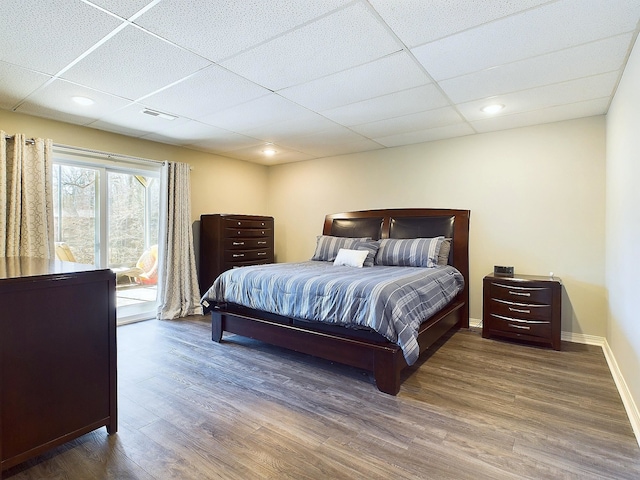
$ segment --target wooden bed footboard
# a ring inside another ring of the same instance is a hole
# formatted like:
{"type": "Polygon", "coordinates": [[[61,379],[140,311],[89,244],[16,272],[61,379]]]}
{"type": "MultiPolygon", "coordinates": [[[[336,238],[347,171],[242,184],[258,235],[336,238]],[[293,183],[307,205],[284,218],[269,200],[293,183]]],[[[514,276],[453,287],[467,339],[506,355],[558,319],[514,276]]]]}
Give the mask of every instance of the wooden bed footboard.
{"type": "MultiPolygon", "coordinates": [[[[273,320],[274,314],[263,319],[256,310],[247,315],[247,309],[236,305],[226,304],[222,307],[215,307],[211,313],[212,331],[212,340],[220,343],[224,332],[231,333],[258,340],[277,346],[373,372],[377,388],[384,393],[395,395],[399,392],[401,372],[407,365],[400,347],[380,337],[380,341],[372,341],[329,332],[319,331],[309,327],[305,328],[294,324],[292,320],[281,317],[279,321],[273,320]]],[[[423,324],[418,337],[421,353],[434,343],[450,330],[458,326],[463,304],[453,303],[423,324]]]]}
{"type": "MultiPolygon", "coordinates": [[[[377,338],[360,338],[347,328],[328,331],[324,328],[315,328],[312,323],[303,325],[292,319],[250,309],[237,305],[224,303],[215,305],[211,313],[213,342],[221,342],[224,331],[262,341],[267,343],[373,372],[377,388],[381,391],[395,396],[400,390],[402,370],[407,367],[401,348],[378,335],[377,338]]],[[[424,209],[392,209],[387,210],[373,210],[327,215],[323,231],[325,235],[356,237],[368,236],[376,240],[384,238],[424,238],[442,235],[452,239],[451,250],[448,263],[460,271],[465,281],[464,288],[449,305],[422,323],[417,337],[421,354],[451,330],[457,328],[469,328],[469,266],[468,249],[470,212],[466,210],[424,209]]]]}

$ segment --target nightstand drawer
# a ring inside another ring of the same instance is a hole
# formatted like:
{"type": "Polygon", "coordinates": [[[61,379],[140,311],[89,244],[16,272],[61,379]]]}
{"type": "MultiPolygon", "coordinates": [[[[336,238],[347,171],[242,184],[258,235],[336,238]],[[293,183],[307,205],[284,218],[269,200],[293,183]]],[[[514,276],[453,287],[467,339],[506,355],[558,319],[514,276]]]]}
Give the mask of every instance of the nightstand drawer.
{"type": "Polygon", "coordinates": [[[550,320],[552,312],[551,305],[545,304],[531,304],[519,303],[493,298],[491,298],[491,311],[496,314],[504,316],[527,320],[550,320]]]}
{"type": "Polygon", "coordinates": [[[495,314],[491,314],[492,317],[491,322],[492,330],[533,336],[547,338],[551,335],[551,323],[547,321],[523,320],[511,317],[495,314]]]}
{"type": "Polygon", "coordinates": [[[534,303],[551,304],[552,294],[551,288],[545,287],[522,286],[511,283],[496,281],[492,281],[491,284],[490,294],[492,298],[501,299],[519,303],[534,303]]]}

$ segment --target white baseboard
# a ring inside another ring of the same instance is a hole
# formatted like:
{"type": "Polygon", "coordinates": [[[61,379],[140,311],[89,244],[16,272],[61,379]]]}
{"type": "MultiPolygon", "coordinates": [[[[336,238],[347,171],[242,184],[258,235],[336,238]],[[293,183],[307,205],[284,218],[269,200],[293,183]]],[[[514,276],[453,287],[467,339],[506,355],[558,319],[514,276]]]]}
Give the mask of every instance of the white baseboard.
{"type": "MultiPolygon", "coordinates": [[[[603,349],[604,355],[625,409],[638,444],[640,447],[640,412],[630,392],[607,341],[604,337],[595,336],[563,331],[561,334],[561,340],[576,343],[599,346],[603,349]]],[[[482,328],[482,319],[469,318],[470,327],[482,328]]]]}
{"type": "Polygon", "coordinates": [[[471,327],[478,328],[482,328],[482,319],[469,318],[469,326],[471,327]]]}
{"type": "Polygon", "coordinates": [[[605,357],[628,416],[637,441],[640,447],[640,413],[631,394],[619,368],[616,360],[605,337],[602,347],[605,357]]]}

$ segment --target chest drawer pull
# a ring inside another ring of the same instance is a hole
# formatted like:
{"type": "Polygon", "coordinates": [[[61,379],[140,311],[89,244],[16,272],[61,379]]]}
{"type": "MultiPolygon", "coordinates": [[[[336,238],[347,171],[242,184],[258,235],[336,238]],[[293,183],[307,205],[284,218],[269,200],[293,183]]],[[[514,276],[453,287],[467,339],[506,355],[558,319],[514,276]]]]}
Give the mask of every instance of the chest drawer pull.
{"type": "Polygon", "coordinates": [[[265,241],[258,241],[257,244],[260,245],[265,245],[268,243],[265,241]]]}
{"type": "Polygon", "coordinates": [[[233,245],[234,246],[241,246],[245,245],[245,242],[235,242],[234,240],[233,245]]]}
{"type": "Polygon", "coordinates": [[[257,255],[260,256],[266,256],[267,254],[267,252],[258,252],[257,255]]]}
{"type": "Polygon", "coordinates": [[[531,293],[527,292],[517,292],[510,290],[509,289],[509,294],[514,295],[530,297],[531,295],[531,293]]]}
{"type": "Polygon", "coordinates": [[[516,325],[512,324],[508,324],[509,327],[526,330],[530,330],[531,328],[532,327],[526,326],[516,325]]]}
{"type": "Polygon", "coordinates": [[[236,258],[243,257],[246,255],[242,254],[233,254],[233,256],[232,254],[233,258],[236,258]]]}
{"type": "Polygon", "coordinates": [[[509,311],[513,312],[529,314],[532,312],[529,310],[519,309],[511,307],[509,307],[509,311]]]}

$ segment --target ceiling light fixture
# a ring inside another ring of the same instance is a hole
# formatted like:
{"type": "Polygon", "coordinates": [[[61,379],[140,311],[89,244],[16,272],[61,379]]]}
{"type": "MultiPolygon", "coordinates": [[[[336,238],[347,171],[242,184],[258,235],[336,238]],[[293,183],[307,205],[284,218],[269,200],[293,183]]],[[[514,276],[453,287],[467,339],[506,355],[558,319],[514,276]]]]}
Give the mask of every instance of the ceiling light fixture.
{"type": "Polygon", "coordinates": [[[276,154],[278,152],[272,148],[267,148],[261,151],[266,156],[272,156],[276,154]]]}
{"type": "Polygon", "coordinates": [[[505,106],[501,104],[491,104],[481,108],[481,111],[488,114],[494,114],[502,110],[505,106]]]}
{"type": "Polygon", "coordinates": [[[72,100],[77,103],[84,106],[88,106],[94,104],[94,100],[91,99],[87,97],[79,96],[75,96],[71,98],[73,99],[72,100]]]}

